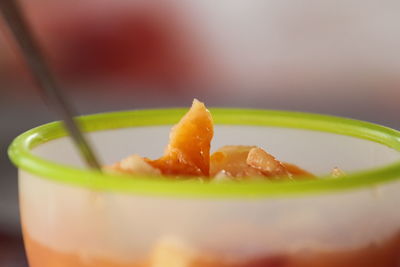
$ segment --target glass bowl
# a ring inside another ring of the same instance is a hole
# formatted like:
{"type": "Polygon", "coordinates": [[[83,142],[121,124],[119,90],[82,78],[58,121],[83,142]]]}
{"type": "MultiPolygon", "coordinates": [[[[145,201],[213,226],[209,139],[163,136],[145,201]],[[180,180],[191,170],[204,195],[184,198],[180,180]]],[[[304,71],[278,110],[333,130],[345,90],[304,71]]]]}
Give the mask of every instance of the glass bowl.
{"type": "MultiPolygon", "coordinates": [[[[279,111],[232,109],[211,109],[216,124],[215,135],[212,146],[214,150],[223,145],[256,145],[265,149],[279,159],[296,164],[318,175],[318,180],[300,181],[260,181],[205,183],[198,179],[183,181],[173,181],[165,177],[153,177],[114,175],[87,170],[59,121],[50,123],[31,130],[17,137],[9,148],[9,156],[19,170],[20,209],[25,246],[31,267],[205,267],[306,266],[397,266],[400,262],[400,214],[398,206],[400,202],[400,133],[392,129],[361,121],[322,115],[279,111]],[[343,177],[333,178],[328,175],[335,166],[348,173],[343,177]]],[[[167,143],[170,127],[178,121],[187,109],[166,109],[118,112],[85,116],[78,118],[91,142],[95,145],[103,163],[110,164],[132,154],[155,158],[160,157],[167,143]]]]}

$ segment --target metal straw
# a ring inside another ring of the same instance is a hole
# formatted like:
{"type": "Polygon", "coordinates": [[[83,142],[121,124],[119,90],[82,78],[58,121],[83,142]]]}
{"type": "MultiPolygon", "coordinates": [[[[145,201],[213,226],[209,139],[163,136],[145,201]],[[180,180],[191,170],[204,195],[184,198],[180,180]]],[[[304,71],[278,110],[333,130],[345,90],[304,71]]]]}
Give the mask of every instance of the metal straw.
{"type": "Polygon", "coordinates": [[[81,155],[89,167],[100,171],[100,165],[93,151],[90,147],[73,117],[74,112],[71,106],[56,85],[52,75],[46,64],[42,53],[31,31],[28,26],[17,2],[13,0],[0,0],[0,7],[4,17],[18,45],[31,72],[33,79],[37,86],[42,97],[47,104],[56,111],[63,121],[66,128],[73,140],[81,155]]]}

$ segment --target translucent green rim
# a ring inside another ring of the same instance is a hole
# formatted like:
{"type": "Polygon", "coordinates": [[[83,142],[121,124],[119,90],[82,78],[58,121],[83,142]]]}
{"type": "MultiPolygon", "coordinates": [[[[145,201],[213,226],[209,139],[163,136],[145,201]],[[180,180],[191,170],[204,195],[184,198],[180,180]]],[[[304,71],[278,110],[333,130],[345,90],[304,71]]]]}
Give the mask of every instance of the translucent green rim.
{"type": "MultiPolygon", "coordinates": [[[[11,144],[8,151],[10,159],[18,168],[41,177],[55,181],[96,190],[101,190],[135,194],[182,197],[244,198],[292,196],[315,193],[323,193],[331,191],[340,191],[363,187],[371,186],[395,180],[400,178],[400,162],[395,163],[378,168],[352,173],[341,179],[322,179],[298,182],[289,181],[275,182],[244,182],[240,183],[230,182],[205,184],[197,180],[181,181],[171,181],[161,178],[155,178],[140,176],[134,178],[122,175],[112,175],[58,164],[41,158],[32,154],[31,149],[48,141],[65,136],[66,132],[60,122],[52,122],[32,129],[18,136],[11,144]]],[[[366,122],[350,119],[316,114],[282,111],[239,109],[226,109],[216,108],[211,110],[215,123],[221,125],[239,125],[272,126],[314,130],[352,136],[381,143],[400,152],[400,132],[386,127],[366,122]]],[[[176,123],[188,109],[159,109],[157,110],[141,110],[105,113],[79,117],[78,121],[86,132],[132,127],[170,125],[176,123]]]]}

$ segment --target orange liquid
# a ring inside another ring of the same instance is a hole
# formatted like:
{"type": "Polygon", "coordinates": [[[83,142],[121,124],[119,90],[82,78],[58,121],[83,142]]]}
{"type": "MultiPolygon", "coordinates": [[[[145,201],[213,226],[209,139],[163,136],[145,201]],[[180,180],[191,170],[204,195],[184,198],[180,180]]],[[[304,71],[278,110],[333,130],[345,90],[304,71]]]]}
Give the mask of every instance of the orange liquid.
{"type": "Polygon", "coordinates": [[[144,267],[147,265],[138,263],[120,263],[105,259],[98,258],[84,259],[80,256],[76,254],[59,252],[43,245],[30,238],[28,235],[24,234],[24,239],[25,247],[28,258],[29,266],[32,267],[144,267]]]}
{"type": "MultiPolygon", "coordinates": [[[[400,266],[400,234],[381,244],[377,244],[357,249],[338,252],[304,252],[291,255],[281,255],[264,257],[238,262],[228,262],[216,257],[198,257],[193,259],[190,264],[180,265],[186,267],[396,267],[400,266]]],[[[25,235],[24,239],[30,267],[154,267],[148,262],[119,263],[108,259],[97,258],[85,259],[76,254],[58,252],[39,243],[25,235]]],[[[176,267],[177,265],[164,267],[176,267]]]]}

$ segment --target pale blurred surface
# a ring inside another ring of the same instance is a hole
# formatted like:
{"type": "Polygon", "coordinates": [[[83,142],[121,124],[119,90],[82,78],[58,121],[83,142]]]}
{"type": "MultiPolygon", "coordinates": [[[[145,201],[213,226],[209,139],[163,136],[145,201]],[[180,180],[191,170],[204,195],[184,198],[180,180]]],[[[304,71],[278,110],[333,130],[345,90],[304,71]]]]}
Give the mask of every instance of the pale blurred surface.
{"type": "MultiPolygon", "coordinates": [[[[80,114],[126,109],[178,106],[189,106],[194,96],[211,106],[227,106],[298,110],[352,117],[382,124],[399,129],[400,65],[400,2],[387,0],[381,1],[322,1],[226,0],[218,1],[156,0],[152,1],[138,0],[94,0],[78,1],[20,0],[45,51],[60,85],[75,103],[80,114]]],[[[38,98],[2,20],[0,26],[0,155],[0,234],[0,261],[0,266],[24,266],[19,238],[16,170],[10,164],[6,155],[7,146],[16,135],[30,128],[55,119],[38,98]],[[1,244],[16,244],[11,253],[3,252],[1,244]],[[13,264],[1,264],[3,259],[15,259],[13,264]]]]}

